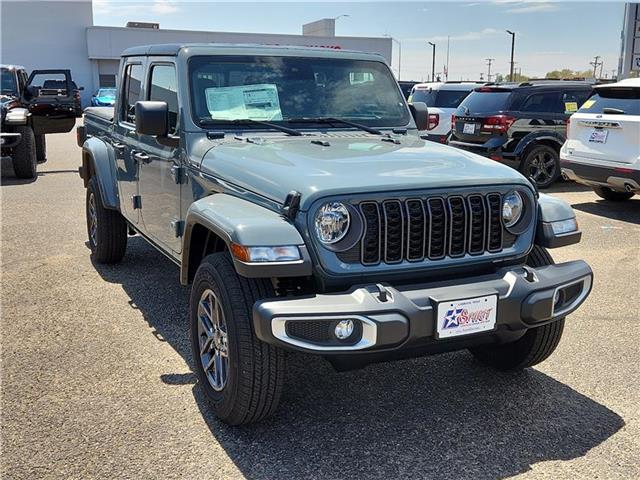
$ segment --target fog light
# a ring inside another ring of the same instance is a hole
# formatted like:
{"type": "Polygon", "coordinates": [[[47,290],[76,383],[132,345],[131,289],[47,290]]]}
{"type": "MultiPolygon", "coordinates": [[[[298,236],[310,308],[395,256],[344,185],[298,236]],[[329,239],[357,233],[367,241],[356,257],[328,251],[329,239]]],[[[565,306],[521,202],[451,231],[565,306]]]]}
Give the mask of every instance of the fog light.
{"type": "Polygon", "coordinates": [[[335,328],[335,335],[339,340],[344,340],[350,337],[354,330],[354,322],[350,319],[342,320],[338,322],[335,328]]]}

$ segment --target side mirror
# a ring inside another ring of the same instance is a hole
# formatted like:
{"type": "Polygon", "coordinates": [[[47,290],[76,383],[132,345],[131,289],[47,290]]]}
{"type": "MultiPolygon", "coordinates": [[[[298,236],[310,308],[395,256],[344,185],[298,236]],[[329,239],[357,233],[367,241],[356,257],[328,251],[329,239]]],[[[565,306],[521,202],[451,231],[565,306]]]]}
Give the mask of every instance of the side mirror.
{"type": "Polygon", "coordinates": [[[428,124],[428,110],[427,105],[423,102],[414,102],[409,105],[410,110],[415,122],[416,126],[418,130],[427,130],[428,124]]]}
{"type": "Polygon", "coordinates": [[[135,116],[136,132],[139,134],[160,137],[166,137],[168,133],[168,106],[166,102],[154,101],[138,101],[135,105],[135,116]]]}

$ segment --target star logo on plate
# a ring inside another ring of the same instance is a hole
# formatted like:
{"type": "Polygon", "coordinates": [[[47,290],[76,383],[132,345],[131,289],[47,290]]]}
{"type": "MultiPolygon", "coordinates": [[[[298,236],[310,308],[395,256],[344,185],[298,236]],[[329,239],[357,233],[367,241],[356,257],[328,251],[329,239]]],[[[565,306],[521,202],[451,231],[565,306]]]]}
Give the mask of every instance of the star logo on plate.
{"type": "Polygon", "coordinates": [[[463,308],[456,308],[454,309],[448,310],[444,318],[444,329],[458,327],[459,325],[459,318],[463,311],[463,308]]]}

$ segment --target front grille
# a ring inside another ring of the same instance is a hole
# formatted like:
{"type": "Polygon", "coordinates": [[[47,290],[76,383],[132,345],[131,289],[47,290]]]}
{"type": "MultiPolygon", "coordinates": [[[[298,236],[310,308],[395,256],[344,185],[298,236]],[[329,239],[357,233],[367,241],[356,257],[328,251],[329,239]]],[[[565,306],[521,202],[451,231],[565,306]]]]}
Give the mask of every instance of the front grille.
{"type": "Polygon", "coordinates": [[[325,320],[307,320],[303,321],[290,321],[286,323],[286,328],[287,334],[291,337],[307,341],[316,342],[320,343],[329,341],[332,337],[330,328],[332,323],[325,320]]]}
{"type": "Polygon", "coordinates": [[[500,193],[478,194],[474,193],[465,196],[455,195],[443,197],[412,198],[403,200],[395,199],[380,202],[368,201],[362,202],[358,205],[364,221],[365,229],[359,245],[360,253],[360,262],[364,265],[375,265],[381,263],[392,264],[404,261],[416,262],[426,260],[438,260],[447,257],[455,258],[467,255],[479,255],[486,252],[495,253],[503,249],[503,228],[501,222],[501,197],[500,193]]]}

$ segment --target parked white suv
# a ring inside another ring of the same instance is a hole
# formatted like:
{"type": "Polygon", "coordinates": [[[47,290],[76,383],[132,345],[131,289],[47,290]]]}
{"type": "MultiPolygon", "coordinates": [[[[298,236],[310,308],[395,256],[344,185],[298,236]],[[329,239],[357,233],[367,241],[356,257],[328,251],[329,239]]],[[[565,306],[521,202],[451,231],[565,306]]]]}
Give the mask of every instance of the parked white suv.
{"type": "Polygon", "coordinates": [[[445,143],[451,130],[451,117],[459,105],[473,89],[483,84],[482,82],[430,82],[417,84],[412,89],[409,98],[409,103],[416,102],[423,102],[428,106],[429,120],[426,136],[428,140],[445,143]]]}
{"type": "Polygon", "coordinates": [[[640,78],[622,80],[616,83],[595,86],[595,92],[570,119],[567,128],[567,139],[560,152],[563,177],[592,187],[597,194],[604,199],[618,201],[627,200],[640,191],[640,78]]]}

